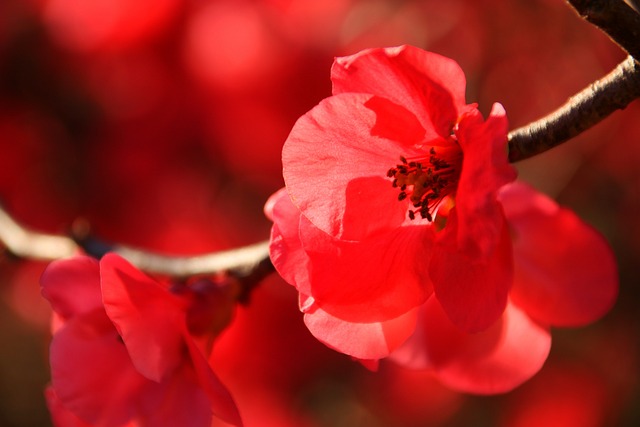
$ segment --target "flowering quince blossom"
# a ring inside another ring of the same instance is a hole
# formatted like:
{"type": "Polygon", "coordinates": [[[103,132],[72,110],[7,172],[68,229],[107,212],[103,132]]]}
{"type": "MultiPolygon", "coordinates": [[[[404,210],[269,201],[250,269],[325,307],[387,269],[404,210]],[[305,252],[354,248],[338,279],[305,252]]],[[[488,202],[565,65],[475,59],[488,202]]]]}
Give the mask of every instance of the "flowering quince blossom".
{"type": "Polygon", "coordinates": [[[229,393],[212,371],[201,349],[201,331],[194,332],[194,325],[201,319],[200,308],[189,293],[171,293],[158,282],[146,276],[118,255],[108,253],[101,261],[81,256],[53,262],[46,269],[41,278],[42,293],[54,310],[54,333],[50,350],[52,384],[47,393],[47,400],[54,421],[66,425],[111,427],[132,426],[210,426],[214,415],[232,424],[241,425],[239,414],[229,393]],[[195,324],[190,315],[195,306],[195,324]]]}
{"type": "Polygon", "coordinates": [[[431,369],[439,379],[455,389],[477,393],[495,393],[510,390],[538,372],[547,357],[551,342],[549,326],[580,326],[598,319],[611,307],[617,294],[617,271],[611,251],[601,236],[576,216],[523,183],[514,182],[517,174],[507,160],[507,120],[503,107],[496,103],[485,121],[475,105],[465,103],[465,76],[455,61],[408,45],[394,48],[372,49],[335,60],[331,73],[334,93],[298,120],[283,147],[283,172],[286,188],[272,195],[264,210],[273,223],[270,250],[271,259],[282,277],[297,288],[306,326],[322,343],[371,365],[385,356],[410,367],[431,369]]]}

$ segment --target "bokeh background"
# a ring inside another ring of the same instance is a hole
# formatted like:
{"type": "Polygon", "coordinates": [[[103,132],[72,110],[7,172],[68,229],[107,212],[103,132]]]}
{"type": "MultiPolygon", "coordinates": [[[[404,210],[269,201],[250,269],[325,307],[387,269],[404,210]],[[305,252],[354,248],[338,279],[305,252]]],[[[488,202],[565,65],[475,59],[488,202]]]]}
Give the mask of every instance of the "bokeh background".
{"type": "MultiPolygon", "coordinates": [[[[412,44],[456,59],[467,73],[467,101],[477,101],[486,114],[495,100],[505,105],[513,129],[549,112],[579,90],[611,70],[626,55],[605,36],[580,18],[561,0],[1,0],[0,5],[0,202],[18,220],[36,230],[65,234],[78,218],[87,221],[99,238],[169,253],[190,254],[230,248],[267,239],[270,225],[261,212],[266,198],[282,185],[280,149],[296,119],[330,93],[329,71],[333,58],[370,47],[412,44]]],[[[601,321],[581,329],[554,330],[552,352],[539,375],[511,393],[489,397],[470,396],[447,390],[426,373],[403,370],[385,362],[376,374],[317,342],[305,329],[293,289],[276,276],[264,281],[219,340],[214,356],[214,368],[233,393],[248,427],[535,426],[591,427],[640,425],[639,366],[640,344],[640,100],[561,147],[517,165],[522,178],[573,209],[607,236],[616,254],[621,278],[620,297],[614,309],[601,321]]],[[[43,395],[48,378],[49,309],[39,294],[38,278],[45,264],[17,259],[0,251],[0,427],[50,426],[43,395]]]]}

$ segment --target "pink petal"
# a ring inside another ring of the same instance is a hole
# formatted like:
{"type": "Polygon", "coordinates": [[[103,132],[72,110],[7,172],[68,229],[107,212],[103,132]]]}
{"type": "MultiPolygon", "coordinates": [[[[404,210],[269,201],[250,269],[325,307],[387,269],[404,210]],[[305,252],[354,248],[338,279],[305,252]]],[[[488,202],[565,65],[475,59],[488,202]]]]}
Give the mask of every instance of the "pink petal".
{"type": "Polygon", "coordinates": [[[325,311],[336,317],[352,322],[372,323],[396,318],[422,304],[432,292],[431,284],[427,273],[429,259],[432,251],[433,231],[431,226],[407,226],[357,242],[347,242],[334,239],[316,228],[302,216],[300,234],[304,249],[309,257],[309,276],[312,296],[317,304],[325,311]]]}
{"type": "Polygon", "coordinates": [[[84,256],[78,256],[72,258],[54,261],[47,266],[40,279],[42,296],[49,301],[55,313],[65,320],[81,314],[102,307],[102,300],[100,289],[99,265],[97,260],[84,256]]]}
{"type": "Polygon", "coordinates": [[[521,307],[531,316],[547,324],[558,326],[578,326],[588,324],[602,317],[614,304],[618,291],[618,276],[615,260],[611,249],[601,235],[569,210],[560,207],[552,200],[523,183],[514,183],[503,188],[500,195],[509,224],[514,234],[513,241],[515,265],[515,281],[511,295],[514,303],[521,307]]]}
{"type": "Polygon", "coordinates": [[[463,118],[456,133],[464,154],[463,165],[456,196],[456,210],[459,221],[459,228],[457,236],[459,250],[464,250],[472,257],[482,257],[492,252],[499,239],[504,220],[502,211],[497,199],[498,190],[505,184],[514,180],[516,176],[515,169],[509,164],[507,156],[507,119],[503,107],[499,104],[494,104],[490,117],[484,123],[478,111],[467,113],[463,118]]]}
{"type": "Polygon", "coordinates": [[[139,419],[142,425],[161,427],[188,426],[193,427],[211,427],[212,413],[208,397],[199,386],[193,370],[190,365],[185,365],[172,372],[162,383],[148,382],[141,394],[139,407],[140,412],[139,419]]]}
{"type": "Polygon", "coordinates": [[[141,374],[150,379],[159,382],[182,362],[184,351],[183,326],[186,322],[184,310],[178,297],[172,295],[153,280],[145,275],[119,256],[115,254],[106,254],[100,262],[103,300],[106,312],[122,337],[133,363],[141,374]]]}
{"type": "MultiPolygon", "coordinates": [[[[463,330],[471,333],[481,331],[492,325],[501,315],[506,306],[508,294],[513,281],[513,262],[510,236],[504,218],[502,228],[499,232],[499,240],[490,253],[484,253],[482,257],[475,257],[459,249],[455,245],[439,242],[436,246],[430,262],[429,273],[433,282],[435,294],[453,323],[463,330]]],[[[458,226],[458,218],[454,210],[447,220],[446,231],[456,234],[458,226]]]]}
{"type": "Polygon", "coordinates": [[[308,265],[308,257],[302,247],[299,235],[300,212],[293,204],[284,188],[271,196],[265,206],[265,213],[274,223],[271,233],[269,252],[272,263],[283,279],[297,288],[299,292],[309,294],[308,265]]]}
{"type": "Polygon", "coordinates": [[[389,102],[372,100],[371,95],[355,94],[340,94],[326,99],[297,121],[283,148],[283,174],[291,200],[316,227],[333,236],[345,240],[360,240],[376,233],[395,228],[404,222],[409,201],[402,203],[398,202],[398,189],[392,187],[390,179],[386,177],[387,171],[398,163],[401,155],[410,157],[419,153],[417,145],[422,141],[423,134],[416,134],[415,123],[405,125],[413,116],[403,108],[389,102]],[[375,135],[396,136],[394,140],[375,135]]]}
{"type": "MultiPolygon", "coordinates": [[[[416,333],[420,340],[410,338],[404,347],[413,346],[413,350],[444,384],[456,390],[480,394],[492,394],[510,391],[531,377],[540,370],[549,353],[552,338],[548,330],[534,322],[512,303],[508,305],[501,320],[485,331],[473,334],[469,334],[460,330],[451,323],[435,297],[431,299],[425,304],[422,325],[423,330],[416,333]]],[[[401,351],[407,352],[407,348],[402,348],[401,351]]]]}
{"type": "Polygon", "coordinates": [[[135,399],[138,392],[147,380],[134,369],[126,349],[111,322],[102,309],[98,309],[75,317],[69,321],[53,337],[50,349],[50,357],[53,389],[64,407],[86,422],[103,427],[120,427],[135,415],[136,407],[135,399]]]}
{"type": "Polygon", "coordinates": [[[72,412],[65,408],[53,388],[50,386],[45,389],[45,395],[47,407],[51,416],[51,420],[54,426],[59,427],[92,427],[92,425],[79,418],[72,412]]]}
{"type": "Polygon", "coordinates": [[[374,360],[386,357],[406,340],[413,332],[417,318],[417,309],[412,310],[397,318],[382,322],[362,323],[356,323],[348,322],[333,316],[315,305],[305,311],[304,322],[311,333],[320,341],[326,345],[340,352],[359,359],[374,360]]]}
{"type": "Polygon", "coordinates": [[[381,48],[365,50],[351,56],[337,58],[332,68],[333,94],[360,92],[376,95],[403,106],[416,115],[422,123],[422,127],[427,130],[426,138],[431,139],[440,136],[446,138],[465,106],[465,87],[466,83],[464,74],[456,62],[448,58],[410,46],[402,46],[393,48],[381,48]]]}
{"type": "Polygon", "coordinates": [[[243,424],[235,402],[229,392],[212,370],[207,361],[198,348],[193,340],[187,340],[186,342],[195,375],[200,388],[204,391],[208,398],[211,410],[215,416],[235,426],[242,426],[243,424]]]}

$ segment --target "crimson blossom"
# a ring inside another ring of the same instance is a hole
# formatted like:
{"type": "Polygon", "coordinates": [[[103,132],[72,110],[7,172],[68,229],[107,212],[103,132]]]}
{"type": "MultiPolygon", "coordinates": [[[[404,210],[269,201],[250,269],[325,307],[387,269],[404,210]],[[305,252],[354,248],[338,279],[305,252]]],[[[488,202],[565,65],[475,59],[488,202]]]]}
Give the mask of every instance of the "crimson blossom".
{"type": "Polygon", "coordinates": [[[54,310],[54,333],[50,350],[52,384],[46,395],[53,420],[58,425],[113,427],[136,426],[210,426],[214,415],[234,425],[241,425],[238,411],[229,393],[210,368],[202,346],[201,308],[191,292],[173,293],[156,281],[146,276],[118,255],[108,253],[100,262],[85,256],[52,262],[41,277],[42,293],[54,310]]]}
{"type": "Polygon", "coordinates": [[[465,103],[465,76],[456,61],[410,46],[367,50],[335,60],[331,72],[334,92],[297,121],[283,147],[283,173],[286,187],[271,197],[264,210],[273,223],[269,254],[279,274],[298,290],[305,323],[314,336],[332,348],[375,366],[385,356],[410,367],[429,369],[451,388],[476,393],[495,393],[510,390],[538,372],[547,357],[551,342],[549,326],[579,326],[596,320],[609,310],[617,294],[617,271],[611,250],[600,235],[570,212],[523,183],[514,182],[517,174],[507,159],[507,119],[503,107],[496,103],[485,121],[475,105],[465,103]]]}

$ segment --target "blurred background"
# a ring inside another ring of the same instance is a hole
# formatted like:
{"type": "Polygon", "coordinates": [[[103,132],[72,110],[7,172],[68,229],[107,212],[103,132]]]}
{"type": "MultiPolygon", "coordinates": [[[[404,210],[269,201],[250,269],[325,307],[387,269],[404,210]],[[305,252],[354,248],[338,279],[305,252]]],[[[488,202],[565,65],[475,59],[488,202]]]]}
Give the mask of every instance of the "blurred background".
{"type": "MultiPolygon", "coordinates": [[[[363,48],[411,44],[457,59],[468,77],[467,101],[477,101],[485,115],[496,100],[506,106],[512,129],[545,115],[579,90],[608,72],[626,55],[559,0],[4,0],[0,1],[0,202],[17,220],[37,230],[64,234],[79,217],[86,220],[99,238],[174,254],[191,254],[230,248],[267,239],[270,225],[261,212],[267,197],[282,185],[280,151],[294,121],[330,93],[329,70],[334,57],[351,54],[363,48]]],[[[449,391],[423,372],[408,371],[384,362],[375,374],[317,342],[304,327],[293,288],[274,275],[258,288],[221,338],[214,352],[214,368],[236,399],[248,427],[535,426],[591,427],[640,425],[639,363],[640,345],[640,100],[558,149],[518,164],[522,178],[576,211],[606,236],[617,255],[621,279],[620,297],[614,309],[598,323],[579,329],[554,330],[551,354],[542,371],[524,386],[502,396],[476,397],[449,391]]],[[[4,251],[0,252],[0,427],[50,426],[42,392],[49,379],[47,356],[50,311],[39,293],[38,279],[45,264],[16,259],[4,251]]]]}

